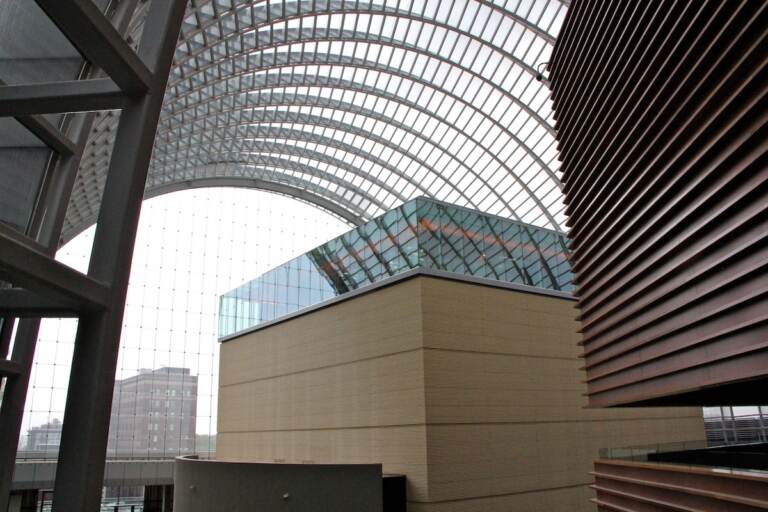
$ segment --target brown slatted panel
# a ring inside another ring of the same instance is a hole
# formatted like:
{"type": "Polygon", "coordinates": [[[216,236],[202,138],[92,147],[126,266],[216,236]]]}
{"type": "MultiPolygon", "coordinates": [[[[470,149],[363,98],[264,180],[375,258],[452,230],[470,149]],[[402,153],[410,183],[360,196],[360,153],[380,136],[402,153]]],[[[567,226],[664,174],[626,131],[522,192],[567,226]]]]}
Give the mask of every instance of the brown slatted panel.
{"type": "Polygon", "coordinates": [[[753,474],[735,472],[731,473],[701,468],[660,464],[597,460],[595,464],[595,483],[592,487],[596,492],[595,502],[611,510],[622,510],[636,512],[651,510],[695,511],[704,512],[755,512],[768,510],[768,475],[760,472],[753,474]]]}
{"type": "Polygon", "coordinates": [[[697,405],[719,401],[742,403],[745,381],[765,382],[768,372],[768,106],[768,2],[705,0],[697,1],[658,0],[645,2],[573,2],[554,51],[550,71],[566,202],[581,315],[588,393],[591,406],[675,404],[697,405]]]}

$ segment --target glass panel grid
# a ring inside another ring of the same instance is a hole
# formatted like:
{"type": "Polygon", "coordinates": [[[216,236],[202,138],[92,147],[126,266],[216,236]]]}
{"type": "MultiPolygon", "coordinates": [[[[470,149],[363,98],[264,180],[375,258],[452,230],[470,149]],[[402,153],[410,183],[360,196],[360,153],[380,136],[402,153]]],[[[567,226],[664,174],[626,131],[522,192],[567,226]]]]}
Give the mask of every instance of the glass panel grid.
{"type": "Polygon", "coordinates": [[[226,336],[298,311],[318,303],[373,284],[411,269],[424,268],[546,289],[570,292],[573,288],[565,237],[556,232],[424,198],[416,198],[312,250],[277,267],[221,296],[220,300],[219,335],[226,336]]]}
{"type": "MultiPolygon", "coordinates": [[[[415,197],[429,197],[563,232],[564,218],[548,88],[535,78],[537,67],[548,59],[566,11],[566,3],[558,0],[418,2],[323,1],[217,2],[202,0],[190,5],[175,57],[147,185],[149,197],[191,182],[236,178],[238,185],[269,189],[279,188],[299,198],[304,190],[310,192],[309,201],[360,224],[415,197]]],[[[101,150],[85,155],[65,227],[65,241],[89,224],[97,211],[116,116],[104,115],[98,119],[90,145],[101,150]]]]}

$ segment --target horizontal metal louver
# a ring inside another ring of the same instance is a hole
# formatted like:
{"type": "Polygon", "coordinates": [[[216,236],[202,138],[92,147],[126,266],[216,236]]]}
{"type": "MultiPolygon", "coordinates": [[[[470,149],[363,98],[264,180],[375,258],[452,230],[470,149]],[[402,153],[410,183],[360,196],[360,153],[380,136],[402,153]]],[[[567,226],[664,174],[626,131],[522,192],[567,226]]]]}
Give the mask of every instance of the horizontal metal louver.
{"type": "Polygon", "coordinates": [[[746,404],[764,401],[764,387],[753,385],[768,375],[768,167],[766,163],[766,105],[768,46],[768,5],[764,2],[709,1],[691,2],[669,0],[649,2],[573,2],[549,65],[566,204],[583,331],[583,347],[591,406],[679,404],[746,404]]]}

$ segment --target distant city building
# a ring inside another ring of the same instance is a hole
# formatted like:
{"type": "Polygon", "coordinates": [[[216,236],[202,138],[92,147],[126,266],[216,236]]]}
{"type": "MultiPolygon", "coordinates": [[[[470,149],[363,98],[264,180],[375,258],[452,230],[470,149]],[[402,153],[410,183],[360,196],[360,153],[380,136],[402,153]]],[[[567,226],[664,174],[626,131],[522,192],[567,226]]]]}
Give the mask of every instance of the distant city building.
{"type": "Polygon", "coordinates": [[[30,428],[28,431],[26,450],[32,452],[40,452],[49,454],[58,452],[61,440],[62,424],[59,419],[54,419],[49,423],[30,428]]]}
{"type": "Polygon", "coordinates": [[[730,445],[731,444],[768,442],[768,406],[740,407],[722,406],[720,407],[704,407],[704,416],[707,438],[710,446],[730,445]]]}
{"type": "Polygon", "coordinates": [[[198,388],[198,377],[190,374],[189,368],[164,367],[154,370],[142,369],[138,375],[115,382],[108,446],[108,455],[113,456],[172,456],[195,452],[196,409],[198,388]]]}

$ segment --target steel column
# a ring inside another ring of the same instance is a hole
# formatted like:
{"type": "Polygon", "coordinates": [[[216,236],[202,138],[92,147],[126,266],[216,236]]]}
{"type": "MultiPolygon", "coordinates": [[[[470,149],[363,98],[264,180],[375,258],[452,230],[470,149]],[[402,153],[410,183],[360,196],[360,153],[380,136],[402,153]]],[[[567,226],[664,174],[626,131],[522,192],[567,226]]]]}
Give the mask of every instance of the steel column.
{"type": "Polygon", "coordinates": [[[40,322],[39,319],[20,320],[17,332],[16,341],[13,348],[12,360],[17,366],[19,373],[6,381],[6,385],[0,410],[0,510],[7,510],[14,467],[14,462],[19,439],[29,381],[35,352],[35,342],[40,322]]]}
{"type": "Polygon", "coordinates": [[[78,325],[62,433],[53,506],[54,512],[81,511],[98,511],[100,507],[112,397],[124,308],[134,244],[145,183],[161,106],[170,66],[186,4],[184,0],[166,1],[155,0],[150,7],[139,51],[140,56],[154,77],[149,94],[128,100],[122,113],[99,216],[89,268],[89,277],[111,283],[106,311],[82,316],[78,325]]]}

